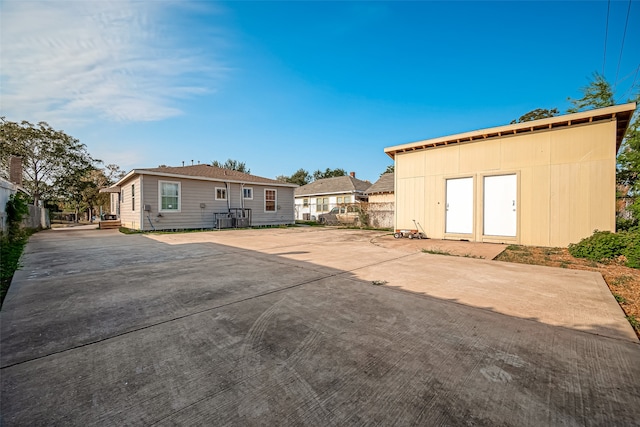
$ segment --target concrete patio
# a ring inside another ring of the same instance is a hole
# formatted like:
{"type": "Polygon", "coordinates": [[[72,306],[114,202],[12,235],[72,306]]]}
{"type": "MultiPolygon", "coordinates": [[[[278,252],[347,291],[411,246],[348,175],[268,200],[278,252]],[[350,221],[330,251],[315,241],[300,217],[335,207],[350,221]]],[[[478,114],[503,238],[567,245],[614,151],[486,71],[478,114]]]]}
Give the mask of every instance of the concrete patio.
{"type": "Polygon", "coordinates": [[[176,234],[124,235],[115,230],[50,230],[32,236],[0,315],[1,327],[1,425],[450,425],[635,425],[640,417],[640,344],[600,274],[430,254],[380,245],[381,232],[304,227],[282,229],[242,230],[176,234]]]}

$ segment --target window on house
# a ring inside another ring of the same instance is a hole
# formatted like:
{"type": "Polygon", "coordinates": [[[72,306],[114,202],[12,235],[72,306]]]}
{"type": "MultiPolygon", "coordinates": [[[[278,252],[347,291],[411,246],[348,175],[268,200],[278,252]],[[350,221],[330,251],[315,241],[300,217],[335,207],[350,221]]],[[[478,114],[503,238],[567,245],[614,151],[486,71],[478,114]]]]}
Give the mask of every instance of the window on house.
{"type": "Polygon", "coordinates": [[[303,201],[303,207],[308,207],[309,203],[309,199],[308,198],[304,198],[303,201]]]}
{"type": "Polygon", "coordinates": [[[277,191],[275,190],[265,189],[265,212],[274,212],[276,211],[277,199],[277,191]]]}
{"type": "Polygon", "coordinates": [[[329,198],[317,198],[316,201],[316,211],[319,212],[325,212],[329,211],[329,198]]]}
{"type": "Polygon", "coordinates": [[[131,199],[132,211],[135,211],[135,185],[134,183],[131,187],[131,199]]]}
{"type": "Polygon", "coordinates": [[[349,196],[344,196],[344,198],[343,202],[346,204],[351,203],[351,197],[349,196]]]}
{"type": "Polygon", "coordinates": [[[215,190],[215,200],[227,200],[227,195],[226,188],[216,187],[215,190]]]}
{"type": "Polygon", "coordinates": [[[180,211],[180,182],[175,182],[159,181],[159,199],[160,211],[180,211]]]}
{"type": "Polygon", "coordinates": [[[246,199],[253,199],[253,192],[252,188],[248,187],[249,188],[245,187],[244,189],[243,187],[243,198],[246,199]]]}

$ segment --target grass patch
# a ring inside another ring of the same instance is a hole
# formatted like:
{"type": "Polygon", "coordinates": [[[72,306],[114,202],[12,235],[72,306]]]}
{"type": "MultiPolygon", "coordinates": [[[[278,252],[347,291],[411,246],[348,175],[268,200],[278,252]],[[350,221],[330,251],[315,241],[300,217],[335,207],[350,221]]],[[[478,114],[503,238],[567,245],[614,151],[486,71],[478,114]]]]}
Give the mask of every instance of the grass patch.
{"type": "Polygon", "coordinates": [[[136,230],[124,227],[119,227],[119,232],[120,232],[124,234],[142,234],[143,232],[144,231],[138,230],[136,230]]]}
{"type": "Polygon", "coordinates": [[[318,223],[320,222],[314,221],[296,220],[295,223],[297,225],[316,226],[323,226],[323,224],[318,223]]]}
{"type": "Polygon", "coordinates": [[[19,234],[12,239],[10,239],[6,236],[0,237],[0,307],[1,307],[9,287],[14,274],[20,267],[19,261],[30,235],[36,231],[34,230],[22,230],[19,234]]]}
{"type": "Polygon", "coordinates": [[[618,294],[614,293],[613,294],[613,295],[618,303],[623,304],[627,303],[627,302],[626,298],[618,294]]]}
{"type": "Polygon", "coordinates": [[[612,285],[619,286],[625,286],[625,285],[633,280],[633,277],[626,275],[617,276],[617,277],[611,281],[612,285]]]}
{"type": "Polygon", "coordinates": [[[539,261],[534,259],[532,249],[528,247],[519,245],[508,245],[506,249],[495,258],[495,260],[500,261],[517,263],[526,264],[539,264],[539,261]]]}
{"type": "Polygon", "coordinates": [[[477,255],[473,255],[469,253],[468,253],[461,255],[456,254],[448,251],[442,250],[438,248],[430,249],[422,248],[421,252],[429,254],[440,255],[451,256],[455,256],[468,258],[479,259],[484,259],[484,257],[477,255]]]}
{"type": "Polygon", "coordinates": [[[626,318],[629,322],[638,335],[640,335],[640,321],[633,315],[630,315],[626,316],[626,318]]]}
{"type": "Polygon", "coordinates": [[[442,250],[437,248],[433,249],[424,249],[424,247],[421,251],[424,253],[438,255],[455,256],[455,255],[447,251],[442,250]]]}

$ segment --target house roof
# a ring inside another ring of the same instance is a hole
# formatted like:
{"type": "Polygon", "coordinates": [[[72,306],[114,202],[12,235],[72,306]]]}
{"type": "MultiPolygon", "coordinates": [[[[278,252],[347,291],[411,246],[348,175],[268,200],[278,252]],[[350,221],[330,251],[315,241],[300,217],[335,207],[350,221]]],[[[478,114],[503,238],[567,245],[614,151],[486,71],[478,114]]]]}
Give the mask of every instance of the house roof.
{"type": "Polygon", "coordinates": [[[296,188],[294,192],[294,197],[322,195],[348,193],[362,193],[370,187],[371,183],[367,181],[363,181],[351,176],[340,176],[338,177],[326,178],[317,180],[309,184],[296,188]]]}
{"type": "Polygon", "coordinates": [[[394,193],[394,173],[385,173],[372,185],[365,191],[365,194],[375,194],[390,193],[394,193]]]}
{"type": "Polygon", "coordinates": [[[134,169],[121,179],[111,188],[119,186],[135,175],[149,175],[180,179],[192,179],[210,181],[218,181],[247,184],[262,184],[271,186],[288,187],[296,187],[298,185],[261,177],[227,169],[217,167],[206,164],[176,167],[165,167],[138,169],[134,169]]]}
{"type": "Polygon", "coordinates": [[[616,151],[619,149],[637,103],[630,103],[559,116],[520,123],[484,129],[409,143],[385,148],[385,153],[393,159],[396,154],[406,152],[464,143],[481,141],[489,139],[505,137],[533,132],[540,132],[597,122],[616,120],[617,124],[616,135],[616,151]]]}

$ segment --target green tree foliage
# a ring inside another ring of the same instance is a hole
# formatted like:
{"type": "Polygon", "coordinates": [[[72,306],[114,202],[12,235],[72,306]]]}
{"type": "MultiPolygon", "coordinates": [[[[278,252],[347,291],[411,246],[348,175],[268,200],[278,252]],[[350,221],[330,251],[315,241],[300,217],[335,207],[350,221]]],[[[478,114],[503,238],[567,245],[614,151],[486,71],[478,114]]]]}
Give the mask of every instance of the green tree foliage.
{"type": "Polygon", "coordinates": [[[250,174],[250,170],[244,162],[240,162],[236,160],[228,159],[224,164],[214,160],[211,165],[213,166],[230,170],[234,170],[243,173],[250,174]]]}
{"type": "Polygon", "coordinates": [[[105,211],[109,211],[110,197],[109,193],[100,193],[101,189],[109,187],[122,178],[125,174],[117,165],[111,164],[101,169],[93,167],[83,170],[78,170],[61,178],[55,185],[59,190],[56,198],[68,208],[76,212],[76,219],[81,212],[88,211],[90,217],[98,214],[101,207],[105,211]]]}
{"type": "Polygon", "coordinates": [[[40,122],[36,125],[26,121],[19,123],[8,121],[3,116],[0,120],[0,164],[6,165],[10,156],[15,155],[22,157],[23,163],[24,180],[23,185],[30,192],[36,206],[41,199],[48,199],[61,190],[55,186],[64,180],[65,176],[74,175],[79,172],[86,171],[99,161],[92,158],[86,150],[86,146],[74,138],[61,131],[57,131],[45,122],[40,122]]]}
{"type": "Polygon", "coordinates": [[[383,172],[379,175],[381,176],[387,173],[394,173],[395,167],[393,163],[392,165],[388,165],[384,172],[383,172]]]}
{"type": "Polygon", "coordinates": [[[109,164],[104,167],[102,171],[107,180],[107,185],[112,185],[114,184],[125,176],[126,172],[121,169],[118,165],[114,164],[109,164]]]}
{"type": "Polygon", "coordinates": [[[62,176],[56,181],[55,186],[57,190],[56,195],[57,199],[76,212],[76,219],[79,219],[79,213],[89,207],[85,201],[87,193],[100,190],[93,188],[93,185],[88,178],[96,168],[90,167],[82,170],[77,169],[62,176]]]}
{"type": "Polygon", "coordinates": [[[569,113],[574,113],[590,109],[607,107],[615,104],[614,94],[611,86],[602,75],[597,72],[593,72],[592,81],[586,86],[581,89],[583,95],[582,98],[577,99],[567,98],[574,105],[566,111],[569,113]]]}
{"type": "Polygon", "coordinates": [[[318,180],[321,179],[334,177],[345,176],[347,175],[347,172],[343,169],[339,168],[333,169],[327,168],[324,172],[320,170],[316,170],[313,174],[313,176],[314,180],[318,180]]]}
{"type": "MultiPolygon", "coordinates": [[[[620,187],[624,188],[628,194],[635,195],[640,195],[640,113],[636,110],[630,124],[618,154],[617,163],[617,181],[620,187]]],[[[640,94],[636,94],[635,102],[640,104],[640,94]]],[[[636,200],[638,206],[636,207],[640,215],[640,200],[636,200]]]]}
{"type": "Polygon", "coordinates": [[[531,111],[519,117],[518,119],[511,121],[511,124],[521,123],[535,120],[553,117],[559,115],[559,111],[557,108],[549,109],[545,109],[539,108],[531,111]]]}
{"type": "Polygon", "coordinates": [[[300,169],[290,176],[281,175],[275,178],[279,181],[291,183],[296,184],[302,186],[307,184],[312,181],[312,177],[309,172],[304,169],[300,168],[300,169]]]}

